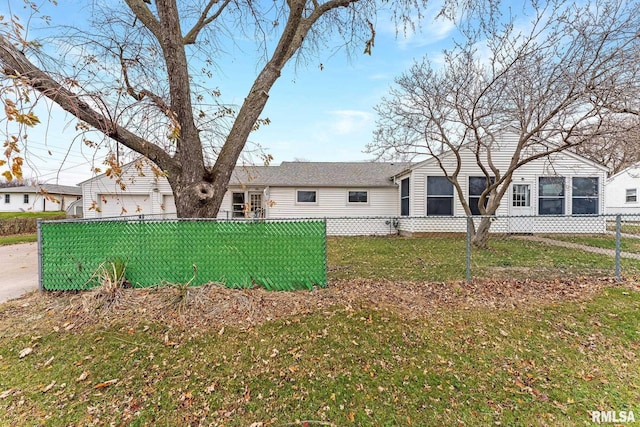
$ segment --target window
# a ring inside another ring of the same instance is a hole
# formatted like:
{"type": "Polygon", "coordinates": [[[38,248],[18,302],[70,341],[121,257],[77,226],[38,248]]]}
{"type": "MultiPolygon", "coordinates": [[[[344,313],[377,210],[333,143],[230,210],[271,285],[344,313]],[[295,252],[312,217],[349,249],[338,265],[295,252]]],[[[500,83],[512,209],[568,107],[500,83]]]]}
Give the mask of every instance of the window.
{"type": "Polygon", "coordinates": [[[401,181],[401,216],[409,216],[410,212],[410,193],[409,178],[406,178],[401,181]]]}
{"type": "Polygon", "coordinates": [[[598,177],[574,177],[572,180],[572,214],[588,214],[597,215],[599,206],[598,199],[598,177]]]}
{"type": "Polygon", "coordinates": [[[232,218],[241,218],[245,216],[245,196],[243,192],[233,192],[232,195],[232,218]]]}
{"type": "Polygon", "coordinates": [[[628,203],[636,203],[637,201],[637,189],[633,188],[635,189],[626,189],[626,196],[625,201],[628,203]]]}
{"type": "MultiPolygon", "coordinates": [[[[472,215],[480,215],[481,213],[479,207],[480,197],[487,187],[487,177],[469,177],[469,196],[468,201],[469,205],[472,215]]],[[[486,207],[488,202],[488,197],[486,197],[484,201],[484,207],[486,207]]],[[[492,184],[496,181],[492,176],[490,180],[492,184]]]]}
{"type": "Polygon", "coordinates": [[[512,188],[512,207],[530,207],[530,184],[514,184],[512,188]]]}
{"type": "Polygon", "coordinates": [[[561,215],[565,213],[565,194],[564,187],[565,177],[539,177],[539,188],[538,211],[539,215],[561,215]]]}
{"type": "Polygon", "coordinates": [[[28,204],[29,202],[29,194],[24,194],[23,199],[23,203],[28,204]]]}
{"type": "Polygon", "coordinates": [[[364,204],[368,203],[368,192],[366,191],[349,191],[348,194],[348,202],[351,203],[360,203],[364,204]]]}
{"type": "Polygon", "coordinates": [[[296,199],[297,203],[317,203],[317,192],[314,190],[298,190],[296,193],[296,199]]]}
{"type": "Polygon", "coordinates": [[[11,194],[5,194],[4,197],[4,202],[7,203],[11,203],[11,194]]]}
{"type": "Polygon", "coordinates": [[[453,185],[446,177],[440,176],[429,176],[427,179],[427,216],[453,216],[453,185]]]}

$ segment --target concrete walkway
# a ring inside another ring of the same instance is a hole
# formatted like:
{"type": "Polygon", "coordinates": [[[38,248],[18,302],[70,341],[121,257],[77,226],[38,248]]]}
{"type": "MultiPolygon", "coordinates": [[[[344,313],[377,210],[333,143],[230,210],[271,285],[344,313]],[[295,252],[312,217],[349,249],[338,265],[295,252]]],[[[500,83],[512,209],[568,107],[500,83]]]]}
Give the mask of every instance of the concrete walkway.
{"type": "MultiPolygon", "coordinates": [[[[523,240],[527,240],[552,245],[575,249],[587,252],[607,255],[615,258],[615,250],[602,248],[553,239],[551,238],[532,235],[519,235],[513,237],[523,240]]],[[[620,254],[621,258],[635,259],[640,260],[640,253],[622,252],[620,254]]]]}
{"type": "Polygon", "coordinates": [[[0,303],[15,298],[19,297],[25,293],[38,289],[38,270],[37,243],[25,243],[20,244],[0,246],[0,303]]]}

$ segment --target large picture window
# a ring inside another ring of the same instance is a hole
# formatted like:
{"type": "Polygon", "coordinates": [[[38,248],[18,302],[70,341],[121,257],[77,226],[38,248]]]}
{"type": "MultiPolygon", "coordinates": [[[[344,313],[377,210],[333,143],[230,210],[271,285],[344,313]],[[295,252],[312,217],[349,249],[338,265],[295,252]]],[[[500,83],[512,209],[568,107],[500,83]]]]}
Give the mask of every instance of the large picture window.
{"type": "Polygon", "coordinates": [[[599,194],[598,177],[574,177],[572,180],[572,214],[586,214],[597,215],[599,210],[598,196],[599,194]]]}
{"type": "Polygon", "coordinates": [[[427,179],[427,216],[453,216],[453,185],[446,177],[440,176],[429,176],[427,179]]]}
{"type": "Polygon", "coordinates": [[[298,190],[296,193],[296,199],[297,203],[313,203],[313,204],[317,203],[317,192],[314,190],[298,190]]]}
{"type": "MultiPolygon", "coordinates": [[[[480,197],[487,187],[487,177],[469,177],[468,201],[472,216],[473,215],[481,215],[480,211],[479,206],[480,197]]],[[[488,202],[488,197],[486,197],[484,201],[484,207],[486,207],[488,202]]],[[[492,184],[494,181],[494,177],[490,178],[492,184]]]]}
{"type": "Polygon", "coordinates": [[[539,177],[538,202],[538,215],[563,215],[565,212],[565,177],[539,177]]]}
{"type": "Polygon", "coordinates": [[[401,216],[410,216],[410,185],[409,178],[406,178],[401,181],[401,216]]]}

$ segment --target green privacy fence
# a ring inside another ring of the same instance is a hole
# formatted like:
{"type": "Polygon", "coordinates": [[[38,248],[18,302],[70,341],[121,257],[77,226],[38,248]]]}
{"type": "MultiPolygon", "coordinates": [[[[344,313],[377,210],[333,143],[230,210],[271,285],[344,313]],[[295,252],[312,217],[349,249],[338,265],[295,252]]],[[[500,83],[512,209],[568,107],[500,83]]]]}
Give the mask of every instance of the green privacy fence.
{"type": "Polygon", "coordinates": [[[97,272],[105,262],[124,261],[126,266],[125,277],[135,288],[155,286],[166,282],[199,285],[211,282],[220,282],[229,287],[243,287],[262,286],[271,290],[307,289],[316,286],[326,286],[326,224],[321,220],[271,221],[164,220],[147,220],[134,219],[107,221],[44,221],[39,223],[39,253],[40,287],[45,290],[78,290],[90,288],[100,284],[97,272]]]}

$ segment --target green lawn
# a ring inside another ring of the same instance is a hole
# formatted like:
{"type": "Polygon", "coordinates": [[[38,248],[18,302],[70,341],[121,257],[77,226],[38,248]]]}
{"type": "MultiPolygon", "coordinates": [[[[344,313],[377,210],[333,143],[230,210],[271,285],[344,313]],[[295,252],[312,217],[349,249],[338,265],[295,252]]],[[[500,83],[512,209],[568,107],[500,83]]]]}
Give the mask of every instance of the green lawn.
{"type": "Polygon", "coordinates": [[[37,238],[36,234],[23,234],[21,235],[0,236],[0,246],[31,242],[36,242],[37,238]]]}
{"type": "MultiPolygon", "coordinates": [[[[640,223],[636,222],[622,222],[621,227],[621,232],[627,234],[640,235],[640,223]]],[[[612,231],[616,231],[616,226],[615,221],[610,221],[607,226],[607,230],[612,231]]]]}
{"type": "MultiPolygon", "coordinates": [[[[558,236],[550,235],[549,238],[601,248],[615,250],[616,246],[616,240],[614,235],[564,235],[558,236]]],[[[626,237],[621,237],[621,250],[627,252],[636,253],[640,253],[640,238],[626,237]]]]}
{"type": "MultiPolygon", "coordinates": [[[[465,238],[454,237],[403,238],[398,237],[332,237],[327,240],[329,279],[347,279],[356,277],[378,279],[417,281],[437,281],[460,280],[465,278],[466,256],[465,238]]],[[[613,257],[511,238],[495,237],[490,240],[490,250],[472,249],[471,266],[473,277],[500,277],[511,278],[516,277],[555,278],[569,276],[613,276],[615,266],[613,257]]],[[[623,272],[628,275],[637,275],[640,271],[640,261],[623,259],[622,264],[623,272]]]]}
{"type": "MultiPolygon", "coordinates": [[[[0,425],[142,425],[386,426],[501,425],[505,426],[590,425],[592,410],[640,411],[640,292],[622,288],[606,288],[586,300],[555,303],[521,304],[516,308],[445,306],[409,316],[399,307],[337,305],[244,328],[212,324],[207,327],[124,320],[116,309],[110,321],[77,326],[78,319],[63,317],[64,306],[54,302],[46,309],[33,300],[30,305],[0,306],[0,425]],[[19,353],[29,347],[33,351],[21,358],[19,353]]],[[[167,308],[169,318],[180,314],[167,308]]]]}
{"type": "Polygon", "coordinates": [[[86,294],[35,294],[0,306],[0,425],[69,425],[382,426],[502,425],[506,426],[591,425],[591,410],[634,411],[640,419],[640,291],[632,281],[625,287],[583,277],[572,282],[571,276],[613,268],[609,257],[509,238],[493,238],[487,251],[473,250],[474,276],[499,278],[464,284],[465,240],[458,237],[408,238],[345,237],[328,239],[329,288],[312,291],[268,292],[260,290],[224,290],[209,294],[177,285],[161,289],[100,291],[86,294]],[[507,279],[519,274],[531,280],[510,285],[507,279]],[[553,273],[545,283],[543,272],[553,273]]]}
{"type": "Polygon", "coordinates": [[[48,212],[0,212],[0,219],[27,218],[38,218],[47,219],[63,217],[66,215],[64,211],[50,211],[48,212]]]}

